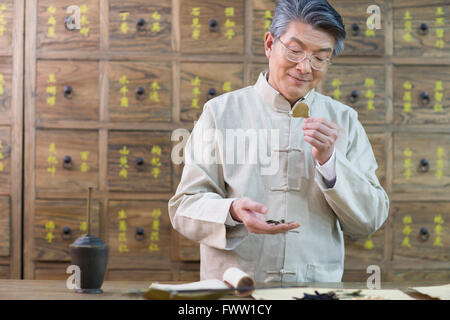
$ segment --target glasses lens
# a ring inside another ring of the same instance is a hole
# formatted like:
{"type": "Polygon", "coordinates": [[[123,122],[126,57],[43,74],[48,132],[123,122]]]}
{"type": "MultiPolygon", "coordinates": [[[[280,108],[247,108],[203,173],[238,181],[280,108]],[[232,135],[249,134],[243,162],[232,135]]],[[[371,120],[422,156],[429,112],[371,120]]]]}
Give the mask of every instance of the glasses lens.
{"type": "Polygon", "coordinates": [[[326,68],[328,62],[326,61],[328,60],[320,60],[314,56],[312,56],[311,59],[311,66],[317,70],[322,70],[326,68]]]}

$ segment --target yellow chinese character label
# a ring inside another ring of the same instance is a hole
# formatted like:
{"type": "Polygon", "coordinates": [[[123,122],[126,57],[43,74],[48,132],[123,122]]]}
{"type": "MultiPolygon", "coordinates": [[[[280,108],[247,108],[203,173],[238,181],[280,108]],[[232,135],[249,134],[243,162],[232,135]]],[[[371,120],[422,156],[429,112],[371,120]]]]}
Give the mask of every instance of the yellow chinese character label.
{"type": "Polygon", "coordinates": [[[125,219],[127,218],[125,210],[121,209],[120,211],[119,209],[118,215],[119,219],[125,219]]]}
{"type": "Polygon", "coordinates": [[[151,152],[154,156],[155,155],[161,156],[162,152],[162,150],[160,146],[158,145],[153,145],[152,148],[151,152]]]}

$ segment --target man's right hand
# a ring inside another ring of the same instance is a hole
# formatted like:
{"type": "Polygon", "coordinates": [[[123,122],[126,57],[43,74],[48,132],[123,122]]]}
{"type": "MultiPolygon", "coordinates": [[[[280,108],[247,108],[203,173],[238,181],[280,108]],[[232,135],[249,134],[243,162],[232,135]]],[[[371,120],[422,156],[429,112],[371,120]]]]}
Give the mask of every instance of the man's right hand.
{"type": "Polygon", "coordinates": [[[270,224],[265,222],[263,215],[267,213],[268,210],[267,207],[260,203],[255,202],[248,197],[244,197],[233,201],[230,208],[230,213],[233,219],[240,222],[244,223],[250,233],[265,234],[272,234],[283,233],[293,229],[297,228],[301,225],[295,222],[287,223],[282,223],[275,225],[270,224]]]}

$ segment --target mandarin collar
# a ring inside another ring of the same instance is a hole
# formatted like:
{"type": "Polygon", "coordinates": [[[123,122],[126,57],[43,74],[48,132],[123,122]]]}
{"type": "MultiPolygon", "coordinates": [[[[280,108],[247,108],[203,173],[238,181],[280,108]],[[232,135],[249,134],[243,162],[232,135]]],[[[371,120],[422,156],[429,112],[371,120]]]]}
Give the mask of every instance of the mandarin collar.
{"type": "Polygon", "coordinates": [[[261,72],[257,81],[255,84],[255,88],[262,98],[265,103],[277,112],[290,113],[298,103],[304,102],[311,108],[315,95],[315,88],[311,89],[305,96],[301,98],[296,102],[292,108],[290,102],[285,98],[276,90],[269,84],[267,78],[268,70],[261,72]]]}

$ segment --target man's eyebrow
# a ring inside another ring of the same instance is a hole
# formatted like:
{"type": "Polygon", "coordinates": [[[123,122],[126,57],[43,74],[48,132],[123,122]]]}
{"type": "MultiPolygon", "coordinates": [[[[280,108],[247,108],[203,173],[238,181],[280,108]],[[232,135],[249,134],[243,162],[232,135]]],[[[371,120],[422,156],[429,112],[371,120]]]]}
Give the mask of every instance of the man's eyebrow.
{"type": "MultiPolygon", "coordinates": [[[[292,40],[298,43],[303,47],[307,46],[299,39],[295,37],[291,37],[290,40],[292,40]]],[[[320,48],[320,49],[313,51],[316,52],[323,52],[323,51],[327,52],[331,52],[333,50],[330,48],[320,48]]]]}

